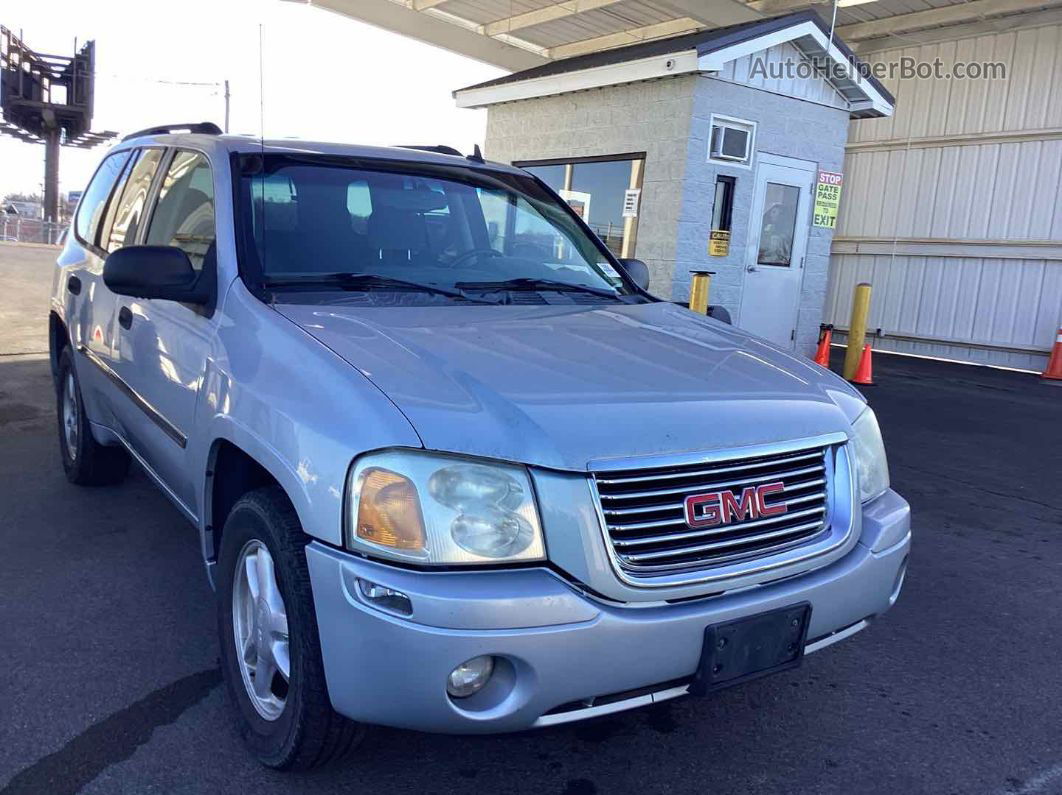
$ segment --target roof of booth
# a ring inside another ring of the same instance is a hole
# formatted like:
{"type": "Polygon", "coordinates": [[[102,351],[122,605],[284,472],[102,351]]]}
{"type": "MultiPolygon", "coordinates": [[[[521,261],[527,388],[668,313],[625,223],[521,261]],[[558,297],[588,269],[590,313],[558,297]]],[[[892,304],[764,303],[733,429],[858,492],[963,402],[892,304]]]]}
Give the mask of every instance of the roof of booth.
{"type": "Polygon", "coordinates": [[[832,75],[830,81],[845,100],[852,104],[853,116],[877,116],[891,114],[895,99],[873,75],[857,72],[861,62],[848,46],[834,34],[831,39],[829,28],[815,12],[804,11],[776,17],[751,21],[577,56],[543,64],[455,91],[458,104],[464,107],[482,107],[504,102],[685,73],[718,71],[722,65],[737,58],[787,42],[792,43],[806,57],[827,62],[827,54],[836,64],[854,67],[850,76],[832,75]],[[665,57],[681,55],[682,59],[665,57]]]}

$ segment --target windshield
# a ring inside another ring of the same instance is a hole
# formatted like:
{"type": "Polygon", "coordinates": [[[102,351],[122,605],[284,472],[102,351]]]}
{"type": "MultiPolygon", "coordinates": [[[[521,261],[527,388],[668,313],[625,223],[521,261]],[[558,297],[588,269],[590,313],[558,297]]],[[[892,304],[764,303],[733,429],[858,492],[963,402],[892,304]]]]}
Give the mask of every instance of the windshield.
{"type": "Polygon", "coordinates": [[[239,192],[244,247],[240,259],[250,261],[253,280],[265,288],[287,292],[415,294],[415,302],[438,303],[470,300],[481,303],[508,303],[514,293],[534,293],[544,299],[591,301],[642,300],[613,267],[600,243],[578,225],[568,210],[532,177],[459,167],[337,162],[333,160],[269,155],[264,159],[244,157],[239,192]]]}

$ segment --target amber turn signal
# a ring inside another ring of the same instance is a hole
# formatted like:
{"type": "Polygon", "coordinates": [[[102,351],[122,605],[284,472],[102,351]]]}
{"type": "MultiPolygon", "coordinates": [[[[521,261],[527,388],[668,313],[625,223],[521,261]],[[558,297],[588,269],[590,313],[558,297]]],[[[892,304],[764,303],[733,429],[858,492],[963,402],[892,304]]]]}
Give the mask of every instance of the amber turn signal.
{"type": "Polygon", "coordinates": [[[425,545],[425,531],[418,493],[413,483],[408,479],[389,470],[373,467],[362,473],[356,530],[357,536],[366,541],[383,546],[401,549],[423,549],[425,545]]]}

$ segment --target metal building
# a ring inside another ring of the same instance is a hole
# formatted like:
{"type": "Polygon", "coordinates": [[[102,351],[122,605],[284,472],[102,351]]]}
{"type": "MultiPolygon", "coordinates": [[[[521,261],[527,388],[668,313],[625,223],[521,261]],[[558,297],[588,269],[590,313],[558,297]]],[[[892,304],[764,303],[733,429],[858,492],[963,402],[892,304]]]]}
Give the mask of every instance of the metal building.
{"type": "Polygon", "coordinates": [[[845,164],[845,190],[833,250],[826,318],[842,328],[847,324],[853,284],[868,280],[874,287],[869,329],[882,329],[877,348],[1043,371],[1062,315],[1062,24],[1043,24],[1041,15],[1012,17],[1004,30],[989,33],[954,29],[948,39],[919,46],[892,47],[869,54],[869,60],[895,64],[905,58],[929,64],[939,58],[945,74],[952,74],[957,63],[1000,63],[1006,67],[1006,77],[970,80],[909,78],[884,81],[898,99],[894,118],[853,123],[845,164]]]}
{"type": "Polygon", "coordinates": [[[892,69],[906,59],[912,64],[939,62],[940,76],[885,75],[881,82],[897,101],[894,117],[852,121],[844,159],[840,215],[832,246],[824,319],[842,329],[847,325],[853,283],[866,279],[875,285],[869,325],[877,348],[1041,370],[1062,317],[1062,9],[1060,0],[838,0],[837,5],[799,0],[314,0],[314,4],[515,71],[572,57],[811,8],[864,60],[892,69]],[[1003,65],[1004,75],[955,80],[959,64],[1003,65]]]}

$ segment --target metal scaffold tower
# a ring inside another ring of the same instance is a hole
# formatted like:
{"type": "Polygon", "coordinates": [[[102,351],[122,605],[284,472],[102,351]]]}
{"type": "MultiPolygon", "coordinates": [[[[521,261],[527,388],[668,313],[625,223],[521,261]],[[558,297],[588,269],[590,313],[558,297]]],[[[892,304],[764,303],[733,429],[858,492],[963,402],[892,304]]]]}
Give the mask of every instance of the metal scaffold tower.
{"type": "Polygon", "coordinates": [[[0,25],[0,135],[8,135],[28,143],[44,144],[45,148],[44,221],[53,225],[59,221],[59,156],[61,145],[88,149],[114,138],[118,133],[111,131],[91,132],[95,78],[95,47],[93,41],[88,41],[70,57],[35,52],[9,30],[0,25]]]}

